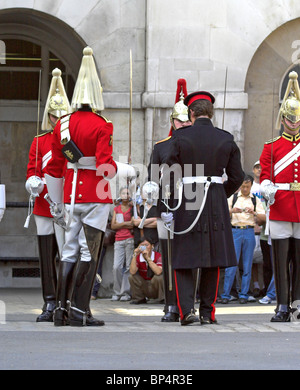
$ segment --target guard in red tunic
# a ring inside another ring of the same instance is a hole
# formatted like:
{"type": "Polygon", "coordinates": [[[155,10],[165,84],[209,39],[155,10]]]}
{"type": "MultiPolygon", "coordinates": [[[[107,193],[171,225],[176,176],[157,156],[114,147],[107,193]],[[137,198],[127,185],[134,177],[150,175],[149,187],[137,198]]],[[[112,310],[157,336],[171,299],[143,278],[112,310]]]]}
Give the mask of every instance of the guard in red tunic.
{"type": "Polygon", "coordinates": [[[112,198],[108,179],[113,178],[120,169],[120,163],[116,163],[112,158],[113,144],[113,123],[97,113],[103,109],[102,88],[98,76],[91,48],[86,47],[83,52],[83,57],[75,87],[71,104],[73,113],[62,118],[54,129],[52,147],[52,157],[47,166],[46,180],[48,188],[49,201],[52,205],[51,211],[57,223],[62,225],[66,229],[64,245],[59,269],[57,295],[57,305],[54,317],[54,326],[62,326],[68,323],[72,326],[99,326],[104,325],[104,321],[95,319],[91,314],[89,303],[97,269],[112,198]]]}
{"type": "MultiPolygon", "coordinates": [[[[34,204],[33,213],[37,228],[37,237],[39,253],[41,283],[44,302],[42,313],[36,319],[37,322],[53,322],[53,310],[55,309],[57,277],[56,272],[56,258],[58,250],[57,240],[60,248],[63,240],[63,233],[61,228],[54,224],[52,216],[49,209],[49,205],[43,197],[47,192],[44,175],[45,169],[52,155],[51,149],[53,129],[58,119],[62,116],[70,112],[70,106],[66,94],[61,76],[61,71],[57,68],[52,71],[52,79],[44,112],[41,128],[44,132],[34,138],[29,153],[29,160],[27,168],[26,187],[34,204]]],[[[30,214],[29,214],[25,227],[28,227],[30,214]]]]}
{"type": "Polygon", "coordinates": [[[277,306],[271,322],[289,322],[291,314],[300,302],[300,225],[300,136],[299,132],[300,126],[300,92],[296,72],[290,72],[289,77],[289,83],[278,115],[277,126],[278,130],[282,122],[284,129],[282,135],[265,143],[260,159],[262,169],[260,177],[262,192],[268,201],[269,215],[269,232],[272,242],[275,284],[277,299],[277,306]]]}

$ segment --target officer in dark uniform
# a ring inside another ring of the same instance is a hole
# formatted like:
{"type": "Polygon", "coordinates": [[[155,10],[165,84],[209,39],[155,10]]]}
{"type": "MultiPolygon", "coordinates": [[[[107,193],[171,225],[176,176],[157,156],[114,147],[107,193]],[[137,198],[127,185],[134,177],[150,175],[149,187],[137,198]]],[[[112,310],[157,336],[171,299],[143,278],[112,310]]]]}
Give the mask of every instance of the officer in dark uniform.
{"type": "MultiPolygon", "coordinates": [[[[180,164],[182,172],[182,199],[180,207],[174,212],[174,233],[172,263],[175,270],[175,278],[179,311],[182,325],[188,325],[198,320],[194,313],[194,286],[193,269],[201,268],[201,274],[199,290],[200,300],[199,313],[201,324],[208,324],[215,323],[215,309],[214,305],[217,294],[219,278],[219,268],[233,266],[237,264],[232,234],[227,198],[233,194],[243,182],[244,175],[240,160],[240,151],[231,134],[225,131],[214,127],[212,123],[214,97],[209,92],[195,92],[185,97],[184,104],[188,106],[189,116],[193,124],[190,128],[176,131],[175,135],[170,139],[169,154],[165,160],[170,168],[173,164],[180,164]],[[203,176],[199,176],[199,167],[204,169],[203,176]],[[227,176],[227,180],[223,181],[224,170],[227,176]],[[196,194],[192,200],[190,193],[196,194]],[[205,188],[203,193],[203,183],[205,188]]],[[[164,222],[168,222],[165,217],[162,212],[162,218],[164,222]]]]}
{"type": "MultiPolygon", "coordinates": [[[[174,236],[170,234],[168,239],[168,233],[163,224],[160,218],[161,213],[167,210],[160,200],[164,198],[164,194],[160,193],[160,198],[157,205],[157,227],[159,239],[159,249],[162,256],[165,302],[164,311],[165,313],[161,320],[163,322],[177,322],[179,319],[179,312],[177,304],[177,300],[175,287],[174,272],[171,265],[171,240],[174,236]]],[[[175,104],[170,115],[171,127],[169,135],[167,138],[157,142],[154,146],[151,158],[151,160],[153,171],[151,171],[151,163],[149,167],[149,177],[158,183],[159,175],[155,175],[154,170],[161,168],[166,161],[169,150],[169,143],[173,133],[179,128],[181,128],[192,125],[188,117],[188,111],[187,107],[183,102],[185,96],[187,96],[185,79],[179,79],[177,82],[177,90],[175,104]]]]}

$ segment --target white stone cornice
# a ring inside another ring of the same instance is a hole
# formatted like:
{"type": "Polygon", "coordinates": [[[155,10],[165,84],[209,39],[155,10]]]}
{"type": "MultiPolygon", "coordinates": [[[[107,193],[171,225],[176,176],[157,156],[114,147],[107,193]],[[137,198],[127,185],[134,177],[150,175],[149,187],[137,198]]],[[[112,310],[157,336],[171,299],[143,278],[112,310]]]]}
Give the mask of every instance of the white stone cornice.
{"type": "MultiPolygon", "coordinates": [[[[157,93],[145,92],[142,96],[142,108],[172,108],[174,104],[174,93],[157,93]]],[[[227,92],[225,99],[225,105],[226,109],[241,110],[248,108],[248,94],[243,92],[227,92]]],[[[224,102],[224,92],[212,92],[216,99],[214,106],[215,109],[223,108],[224,102]]]]}

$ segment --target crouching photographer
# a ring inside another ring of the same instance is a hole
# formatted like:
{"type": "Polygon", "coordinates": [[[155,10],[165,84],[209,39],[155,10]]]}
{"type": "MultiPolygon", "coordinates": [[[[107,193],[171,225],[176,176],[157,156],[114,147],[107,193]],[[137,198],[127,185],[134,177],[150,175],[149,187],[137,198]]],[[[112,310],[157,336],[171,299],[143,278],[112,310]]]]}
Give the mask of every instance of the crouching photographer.
{"type": "Polygon", "coordinates": [[[155,299],[159,302],[163,302],[164,296],[162,270],[162,262],[161,253],[154,251],[152,242],[149,241],[149,239],[141,238],[139,245],[134,251],[129,271],[130,273],[129,280],[131,288],[132,299],[131,304],[138,304],[147,303],[147,298],[155,299]]]}

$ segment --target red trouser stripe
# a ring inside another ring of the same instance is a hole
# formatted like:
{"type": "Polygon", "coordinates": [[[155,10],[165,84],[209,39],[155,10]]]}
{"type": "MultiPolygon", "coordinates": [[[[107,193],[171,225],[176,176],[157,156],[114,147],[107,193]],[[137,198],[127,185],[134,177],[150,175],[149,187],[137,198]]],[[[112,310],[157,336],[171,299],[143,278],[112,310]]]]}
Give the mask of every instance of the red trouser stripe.
{"type": "Polygon", "coordinates": [[[214,301],[211,306],[212,306],[211,319],[213,321],[215,321],[215,305],[214,305],[216,301],[218,292],[219,280],[220,273],[220,269],[218,266],[218,272],[216,288],[215,296],[214,301]]]}
{"type": "Polygon", "coordinates": [[[177,279],[176,270],[174,270],[174,274],[175,284],[176,289],[177,303],[179,310],[180,318],[183,319],[184,317],[180,304],[180,301],[178,291],[177,279]]]}

